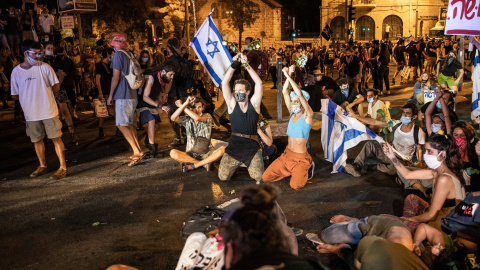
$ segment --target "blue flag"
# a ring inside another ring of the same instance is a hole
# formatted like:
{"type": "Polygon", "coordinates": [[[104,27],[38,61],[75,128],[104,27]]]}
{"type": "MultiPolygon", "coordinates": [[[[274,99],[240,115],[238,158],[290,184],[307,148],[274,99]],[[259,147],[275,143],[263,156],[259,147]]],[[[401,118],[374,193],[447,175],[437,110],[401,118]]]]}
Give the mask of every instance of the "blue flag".
{"type": "Polygon", "coordinates": [[[220,85],[223,79],[225,72],[231,64],[232,58],[227,48],[223,44],[223,40],[210,14],[208,16],[195,35],[189,45],[193,48],[197,56],[206,69],[212,80],[217,87],[220,85]]]}

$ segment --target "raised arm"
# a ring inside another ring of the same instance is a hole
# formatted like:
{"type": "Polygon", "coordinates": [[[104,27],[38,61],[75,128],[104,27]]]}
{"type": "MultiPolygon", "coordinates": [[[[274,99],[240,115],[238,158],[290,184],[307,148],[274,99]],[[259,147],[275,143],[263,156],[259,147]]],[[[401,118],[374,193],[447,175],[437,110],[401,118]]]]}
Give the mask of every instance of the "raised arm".
{"type": "Polygon", "coordinates": [[[430,103],[425,112],[425,122],[427,130],[427,134],[430,136],[432,132],[431,128],[432,118],[432,113],[439,99],[444,99],[440,97],[443,95],[443,91],[442,93],[437,93],[439,92],[435,91],[436,96],[435,97],[430,103]]]}
{"type": "Polygon", "coordinates": [[[185,101],[182,105],[181,100],[177,100],[174,104],[178,106],[178,109],[172,114],[170,118],[172,122],[173,121],[179,123],[181,123],[180,115],[187,107],[190,103],[191,101],[191,97],[188,97],[186,101],[185,101]]]}
{"type": "Polygon", "coordinates": [[[306,100],[303,96],[301,89],[298,86],[293,80],[285,69],[283,69],[283,72],[286,78],[286,80],[288,80],[292,86],[295,93],[296,93],[300,100],[301,104],[305,110],[305,117],[307,117],[307,119],[310,118],[310,122],[306,120],[307,124],[311,124],[311,119],[313,115],[313,111],[310,106],[306,100]]]}
{"type": "MultiPolygon", "coordinates": [[[[289,82],[290,81],[286,80],[283,86],[282,92],[283,94],[285,104],[289,112],[289,115],[293,114],[292,113],[291,108],[290,104],[291,105],[289,93],[288,86],[289,88],[289,82]]],[[[289,69],[286,67],[283,70],[287,69],[287,73],[289,69]]]]}
{"type": "Polygon", "coordinates": [[[239,58],[241,54],[237,54],[232,60],[232,65],[228,68],[224,77],[221,84],[222,86],[222,91],[224,99],[228,107],[232,110],[235,105],[235,99],[233,95],[232,94],[232,90],[230,86],[230,82],[236,69],[240,68],[240,63],[238,62],[238,58],[239,58]]]}
{"type": "MultiPolygon", "coordinates": [[[[449,134],[451,134],[452,133],[451,126],[452,125],[449,111],[448,106],[443,98],[441,98],[440,101],[442,109],[442,112],[444,116],[445,120],[446,133],[449,134]]],[[[443,96],[443,92],[442,90],[441,90],[439,90],[440,93],[441,91],[443,96]]]]}
{"type": "Polygon", "coordinates": [[[263,94],[262,80],[261,79],[255,71],[249,64],[248,66],[248,60],[246,56],[242,55],[241,56],[241,61],[245,68],[248,73],[254,82],[255,84],[254,93],[250,100],[252,104],[255,108],[258,113],[260,110],[260,105],[263,94]]]}
{"type": "Polygon", "coordinates": [[[404,178],[409,179],[417,179],[424,180],[433,179],[435,175],[433,171],[429,169],[412,171],[406,168],[398,159],[395,155],[393,151],[393,149],[391,145],[387,143],[384,143],[383,148],[385,155],[390,159],[397,170],[397,172],[401,174],[404,178]]]}

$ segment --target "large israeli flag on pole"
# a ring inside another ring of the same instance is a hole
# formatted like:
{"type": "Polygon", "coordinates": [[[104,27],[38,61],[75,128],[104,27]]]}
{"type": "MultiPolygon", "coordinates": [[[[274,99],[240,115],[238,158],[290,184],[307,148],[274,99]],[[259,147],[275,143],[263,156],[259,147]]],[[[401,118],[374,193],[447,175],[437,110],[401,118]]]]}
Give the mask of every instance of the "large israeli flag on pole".
{"type": "Polygon", "coordinates": [[[228,50],[223,44],[223,40],[212,18],[210,13],[193,38],[189,45],[193,48],[197,56],[206,69],[212,80],[218,88],[223,79],[225,72],[231,64],[232,58],[228,50]]]}
{"type": "Polygon", "coordinates": [[[474,63],[473,80],[472,93],[472,106],[471,119],[476,123],[480,123],[480,109],[479,105],[480,99],[480,62],[478,50],[477,48],[474,63]]]}
{"type": "Polygon", "coordinates": [[[367,140],[375,140],[380,143],[384,143],[384,140],[379,136],[374,133],[363,124],[354,118],[347,116],[347,113],[342,108],[332,101],[328,99],[321,99],[322,107],[322,127],[321,138],[325,159],[333,163],[333,169],[332,173],[343,172],[346,164],[347,156],[347,150],[355,146],[362,141],[367,140]]]}

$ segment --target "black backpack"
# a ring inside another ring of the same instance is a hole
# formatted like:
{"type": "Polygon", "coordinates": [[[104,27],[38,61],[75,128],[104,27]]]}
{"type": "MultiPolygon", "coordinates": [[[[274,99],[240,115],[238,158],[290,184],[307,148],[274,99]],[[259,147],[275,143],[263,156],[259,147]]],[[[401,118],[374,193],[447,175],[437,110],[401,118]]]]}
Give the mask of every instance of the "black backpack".
{"type": "Polygon", "coordinates": [[[197,210],[184,222],[184,226],[181,233],[182,238],[185,240],[194,232],[200,232],[207,233],[217,228],[218,228],[220,222],[222,218],[226,211],[216,208],[211,208],[207,206],[201,208],[197,210]]]}
{"type": "Polygon", "coordinates": [[[441,219],[442,230],[448,234],[452,233],[461,232],[467,235],[472,238],[474,242],[479,243],[480,241],[480,192],[474,192],[468,194],[463,201],[458,204],[449,214],[441,219]]]}

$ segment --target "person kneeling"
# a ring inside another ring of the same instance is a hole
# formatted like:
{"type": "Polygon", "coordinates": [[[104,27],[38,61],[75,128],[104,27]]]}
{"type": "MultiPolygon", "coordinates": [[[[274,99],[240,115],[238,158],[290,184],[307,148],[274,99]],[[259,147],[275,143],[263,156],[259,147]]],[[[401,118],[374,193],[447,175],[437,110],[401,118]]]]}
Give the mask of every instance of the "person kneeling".
{"type": "Polygon", "coordinates": [[[186,153],[175,149],[171,150],[170,155],[172,159],[182,163],[182,172],[190,171],[203,166],[208,171],[210,171],[211,163],[217,160],[223,156],[225,150],[224,146],[214,150],[211,145],[211,137],[212,119],[211,115],[207,113],[203,113],[204,107],[204,103],[203,99],[199,98],[188,97],[186,101],[182,104],[180,100],[175,101],[178,108],[171,116],[171,120],[185,127],[187,136],[187,140],[186,153]],[[184,111],[187,116],[179,116],[184,111]]]}
{"type": "Polygon", "coordinates": [[[297,190],[305,186],[308,179],[308,171],[312,166],[312,159],[310,155],[307,151],[306,145],[309,137],[313,119],[313,112],[308,103],[309,96],[307,92],[300,89],[294,82],[287,73],[288,68],[284,68],[283,71],[287,81],[284,86],[283,91],[284,99],[287,107],[290,113],[290,119],[287,130],[288,140],[288,144],[284,153],[278,158],[267,168],[262,177],[262,181],[269,182],[278,181],[286,177],[291,175],[290,185],[293,189],[297,190]],[[288,93],[288,82],[293,86],[294,92],[288,93]]]}

